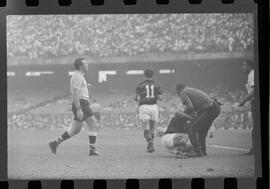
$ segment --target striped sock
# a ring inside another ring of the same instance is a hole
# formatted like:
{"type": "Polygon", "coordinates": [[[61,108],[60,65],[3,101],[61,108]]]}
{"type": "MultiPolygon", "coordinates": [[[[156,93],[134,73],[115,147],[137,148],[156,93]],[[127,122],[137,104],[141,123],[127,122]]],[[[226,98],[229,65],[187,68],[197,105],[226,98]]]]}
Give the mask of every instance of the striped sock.
{"type": "Polygon", "coordinates": [[[58,145],[64,141],[65,140],[69,138],[70,138],[70,137],[67,131],[66,131],[59,137],[58,138],[56,141],[56,142],[58,145]]]}
{"type": "Polygon", "coordinates": [[[97,134],[97,132],[90,131],[88,134],[89,140],[90,151],[91,150],[95,150],[95,146],[97,134]]]}
{"type": "Polygon", "coordinates": [[[95,144],[91,144],[89,145],[90,149],[91,150],[95,150],[95,144]]]}
{"type": "Polygon", "coordinates": [[[64,141],[61,135],[56,141],[56,142],[58,145],[64,141]]]}

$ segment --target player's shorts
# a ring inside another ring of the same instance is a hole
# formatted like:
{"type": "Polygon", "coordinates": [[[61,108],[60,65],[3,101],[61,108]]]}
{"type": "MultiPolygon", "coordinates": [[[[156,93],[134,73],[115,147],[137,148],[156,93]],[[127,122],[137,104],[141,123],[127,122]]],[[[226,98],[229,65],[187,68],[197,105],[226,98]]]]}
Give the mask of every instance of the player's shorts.
{"type": "Polygon", "coordinates": [[[162,145],[167,148],[168,151],[172,153],[177,150],[177,147],[182,146],[180,145],[186,146],[187,143],[189,139],[188,134],[182,133],[173,133],[171,134],[166,134],[162,137],[161,142],[162,145]]]}
{"type": "Polygon", "coordinates": [[[95,112],[93,113],[98,122],[100,122],[101,116],[100,112],[95,112]]]}
{"type": "MultiPolygon", "coordinates": [[[[80,99],[80,104],[83,114],[83,121],[84,121],[88,118],[94,115],[94,114],[89,105],[89,102],[88,101],[84,99],[80,99]]],[[[74,116],[74,120],[80,121],[77,116],[77,109],[74,103],[74,101],[72,105],[72,109],[74,116]]]]}
{"type": "Polygon", "coordinates": [[[144,105],[146,104],[139,106],[139,119],[142,120],[147,120],[158,121],[158,116],[159,116],[158,112],[158,108],[157,104],[151,105],[144,105]]]}

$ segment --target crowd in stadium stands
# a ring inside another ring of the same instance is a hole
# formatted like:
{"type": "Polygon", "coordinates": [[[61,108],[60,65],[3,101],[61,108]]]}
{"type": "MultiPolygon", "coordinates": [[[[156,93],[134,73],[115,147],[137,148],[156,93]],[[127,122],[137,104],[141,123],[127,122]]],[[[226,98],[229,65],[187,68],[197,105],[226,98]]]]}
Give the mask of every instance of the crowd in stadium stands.
{"type": "MultiPolygon", "coordinates": [[[[116,94],[112,95],[103,95],[104,100],[100,99],[99,100],[103,107],[107,107],[111,111],[105,111],[102,113],[101,126],[103,128],[128,129],[141,129],[137,113],[134,109],[136,103],[132,100],[133,96],[132,94],[129,95],[124,93],[118,98],[116,94]],[[128,111],[128,108],[132,108],[133,106],[133,111],[128,111]],[[117,111],[119,110],[125,110],[123,111],[117,111]]],[[[242,109],[236,109],[232,106],[241,99],[244,94],[243,91],[225,92],[218,88],[212,88],[212,96],[218,97],[223,104],[222,111],[220,115],[213,124],[215,128],[230,129],[250,129],[252,126],[250,111],[248,106],[242,109]]],[[[73,116],[71,113],[55,114],[51,113],[43,114],[31,113],[27,112],[15,113],[8,113],[8,129],[62,129],[70,126],[73,116]]],[[[163,93],[163,101],[159,102],[160,112],[160,119],[158,125],[163,127],[166,126],[173,114],[180,106],[180,102],[177,96],[167,92],[163,93]]]]}
{"type": "Polygon", "coordinates": [[[73,118],[68,114],[42,114],[22,113],[17,114],[15,113],[9,113],[8,116],[8,125],[10,129],[16,129],[20,130],[23,129],[49,129],[64,128],[70,125],[73,118]]]}
{"type": "Polygon", "coordinates": [[[110,98],[108,106],[112,108],[123,108],[130,107],[133,103],[134,105],[134,101],[133,98],[135,98],[131,95],[125,95],[121,94],[123,95],[114,95],[110,96],[110,98]]]}
{"type": "MultiPolygon", "coordinates": [[[[69,127],[73,118],[72,114],[44,114],[22,113],[18,114],[12,113],[8,113],[8,129],[15,129],[19,130],[26,129],[63,129],[69,127]]],[[[249,112],[241,110],[242,111],[230,112],[222,112],[218,118],[214,121],[213,126],[217,129],[249,129],[253,126],[250,117],[249,112]]],[[[101,128],[126,129],[139,129],[141,128],[138,117],[138,114],[134,113],[103,113],[101,121],[101,128]]],[[[160,115],[160,119],[157,126],[163,127],[167,126],[170,119],[173,114],[169,114],[161,111],[160,115]]]]}
{"type": "Polygon", "coordinates": [[[47,15],[7,16],[7,49],[8,57],[26,57],[34,59],[41,57],[54,57],[75,54],[86,54],[96,58],[103,57],[129,56],[152,53],[158,53],[175,52],[179,53],[196,52],[242,52],[252,49],[253,43],[253,18],[251,14],[172,14],[136,15],[93,15],[89,16],[77,15],[47,15]]]}
{"type": "Polygon", "coordinates": [[[44,106],[49,103],[54,102],[65,97],[66,95],[65,93],[49,92],[47,90],[45,91],[38,91],[25,93],[21,91],[17,90],[15,93],[15,94],[11,92],[8,92],[8,112],[26,112],[36,108],[44,106]]]}

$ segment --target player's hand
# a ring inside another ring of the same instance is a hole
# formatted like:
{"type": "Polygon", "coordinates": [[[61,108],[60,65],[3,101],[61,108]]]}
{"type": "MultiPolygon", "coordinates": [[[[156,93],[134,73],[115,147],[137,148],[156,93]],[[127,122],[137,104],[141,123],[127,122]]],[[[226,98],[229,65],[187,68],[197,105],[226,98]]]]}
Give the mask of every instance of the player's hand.
{"type": "Polygon", "coordinates": [[[80,108],[77,112],[77,118],[82,121],[83,117],[83,113],[81,109],[80,108]]]}

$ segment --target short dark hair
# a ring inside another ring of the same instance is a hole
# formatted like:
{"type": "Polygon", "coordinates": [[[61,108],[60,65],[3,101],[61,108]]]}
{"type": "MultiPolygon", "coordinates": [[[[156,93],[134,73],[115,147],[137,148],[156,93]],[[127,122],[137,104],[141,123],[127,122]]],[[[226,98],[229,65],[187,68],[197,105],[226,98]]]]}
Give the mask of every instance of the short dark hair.
{"type": "Polygon", "coordinates": [[[144,73],[145,77],[150,78],[152,78],[154,74],[152,70],[151,69],[147,69],[143,71],[145,72],[144,73]]]}
{"type": "Polygon", "coordinates": [[[181,91],[187,86],[185,84],[179,83],[178,85],[177,83],[176,90],[177,91],[181,91]]]}
{"type": "Polygon", "coordinates": [[[77,58],[74,62],[74,67],[77,71],[78,70],[80,69],[80,65],[81,67],[83,63],[83,60],[86,60],[83,58],[77,58]]]}

